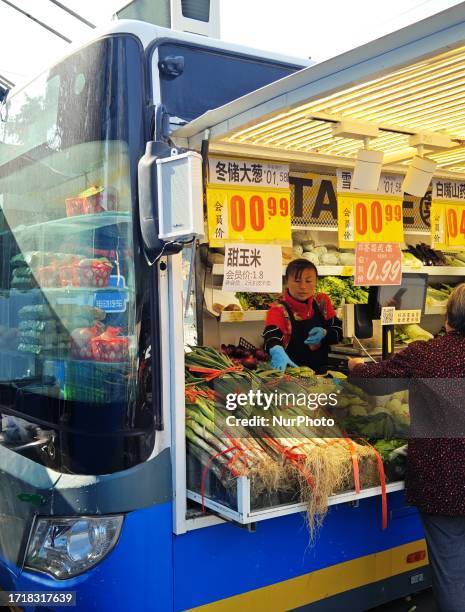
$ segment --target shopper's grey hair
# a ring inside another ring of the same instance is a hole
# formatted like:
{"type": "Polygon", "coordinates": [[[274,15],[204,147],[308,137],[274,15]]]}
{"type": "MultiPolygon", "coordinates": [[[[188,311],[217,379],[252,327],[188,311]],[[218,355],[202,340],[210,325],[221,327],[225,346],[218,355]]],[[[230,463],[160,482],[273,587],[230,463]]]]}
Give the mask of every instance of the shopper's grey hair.
{"type": "Polygon", "coordinates": [[[465,334],[465,283],[462,283],[455,288],[448,299],[447,306],[447,321],[450,327],[459,332],[465,334]]]}

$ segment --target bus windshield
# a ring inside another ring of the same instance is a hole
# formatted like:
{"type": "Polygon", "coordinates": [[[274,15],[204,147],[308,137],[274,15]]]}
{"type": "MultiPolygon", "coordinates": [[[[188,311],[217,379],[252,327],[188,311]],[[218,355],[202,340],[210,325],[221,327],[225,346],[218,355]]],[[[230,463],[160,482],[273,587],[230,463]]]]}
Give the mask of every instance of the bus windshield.
{"type": "Polygon", "coordinates": [[[134,196],[131,156],[137,155],[131,134],[135,128],[137,143],[141,137],[142,111],[131,103],[131,95],[142,97],[136,77],[140,74],[140,52],[135,40],[124,36],[104,39],[84,48],[12,96],[2,110],[0,134],[0,443],[49,466],[74,473],[105,473],[131,464],[131,447],[122,434],[139,425],[135,414],[138,340],[137,335],[132,211],[134,196]],[[119,443],[106,451],[95,442],[99,434],[106,435],[117,431],[119,443]]]}

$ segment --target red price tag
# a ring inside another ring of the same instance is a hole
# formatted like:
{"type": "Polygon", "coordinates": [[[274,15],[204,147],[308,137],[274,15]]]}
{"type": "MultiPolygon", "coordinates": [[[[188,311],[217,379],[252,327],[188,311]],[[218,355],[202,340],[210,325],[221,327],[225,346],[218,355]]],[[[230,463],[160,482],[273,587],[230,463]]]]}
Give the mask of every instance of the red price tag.
{"type": "Polygon", "coordinates": [[[399,243],[357,243],[355,254],[355,272],[354,285],[361,286],[400,285],[402,278],[402,255],[399,243]]]}

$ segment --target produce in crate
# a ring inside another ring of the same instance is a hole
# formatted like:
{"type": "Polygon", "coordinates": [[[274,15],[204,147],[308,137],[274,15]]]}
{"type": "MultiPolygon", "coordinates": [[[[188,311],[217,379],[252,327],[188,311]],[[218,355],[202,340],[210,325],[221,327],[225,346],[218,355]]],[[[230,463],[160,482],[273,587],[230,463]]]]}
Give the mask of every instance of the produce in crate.
{"type": "MultiPolygon", "coordinates": [[[[264,366],[251,371],[232,361],[228,356],[208,347],[194,347],[186,356],[187,445],[202,466],[203,479],[210,469],[227,489],[238,475],[248,475],[251,480],[252,505],[265,492],[276,492],[281,499],[306,501],[311,533],[326,511],[329,495],[357,486],[372,486],[379,482],[377,455],[373,448],[348,439],[337,425],[329,426],[321,420],[326,414],[323,408],[311,412],[315,425],[311,427],[297,424],[290,418],[308,414],[308,409],[291,404],[284,411],[276,406],[269,409],[266,416],[287,416],[285,420],[258,428],[226,427],[226,418],[232,414],[226,408],[227,396],[259,389],[265,394],[278,392],[292,398],[292,394],[316,394],[337,392],[339,383],[315,376],[305,368],[298,368],[293,377],[288,370],[285,376],[264,366]],[[205,416],[209,417],[209,424],[203,420],[205,416]]],[[[250,403],[235,407],[234,416],[247,419],[259,413],[261,409],[250,403]]]]}
{"type": "Polygon", "coordinates": [[[333,276],[325,276],[318,279],[317,292],[322,292],[328,294],[335,308],[339,307],[346,303],[351,304],[368,302],[368,292],[365,288],[355,286],[352,279],[347,277],[342,278],[333,276]]]}
{"type": "Polygon", "coordinates": [[[127,336],[120,336],[121,328],[108,326],[103,333],[90,339],[93,358],[97,361],[108,362],[125,362],[128,358],[128,348],[129,340],[127,336]]]}
{"type": "Polygon", "coordinates": [[[259,348],[253,348],[249,349],[231,344],[221,344],[221,353],[229,357],[234,364],[241,364],[248,369],[256,369],[259,362],[268,361],[269,358],[266,352],[259,348]]]}
{"type": "Polygon", "coordinates": [[[448,299],[454,288],[453,286],[446,284],[443,284],[435,286],[430,286],[427,288],[426,301],[426,305],[445,305],[448,299]]]}
{"type": "Polygon", "coordinates": [[[117,209],[118,199],[116,191],[110,187],[106,189],[102,186],[92,186],[79,194],[78,196],[66,198],[65,202],[66,208],[66,214],[68,217],[82,215],[103,213],[104,212],[113,211],[117,209]]]}
{"type": "Polygon", "coordinates": [[[409,344],[415,341],[427,341],[433,339],[433,335],[416,324],[409,324],[407,325],[401,325],[395,326],[395,340],[404,344],[409,344]]]}
{"type": "Polygon", "coordinates": [[[411,252],[409,251],[402,251],[402,265],[409,268],[414,269],[421,269],[423,264],[422,261],[411,252]]]}
{"type": "Polygon", "coordinates": [[[238,300],[243,310],[267,310],[271,304],[279,298],[278,294],[264,293],[256,293],[238,292],[234,295],[238,300]]]}
{"type": "Polygon", "coordinates": [[[102,288],[108,286],[109,280],[113,266],[105,257],[100,259],[82,259],[78,264],[78,277],[80,286],[89,287],[102,288]]]}
{"type": "Polygon", "coordinates": [[[71,333],[71,353],[74,358],[85,360],[92,359],[93,355],[92,350],[91,340],[101,334],[105,328],[101,322],[96,322],[92,327],[78,328],[71,333]]]}

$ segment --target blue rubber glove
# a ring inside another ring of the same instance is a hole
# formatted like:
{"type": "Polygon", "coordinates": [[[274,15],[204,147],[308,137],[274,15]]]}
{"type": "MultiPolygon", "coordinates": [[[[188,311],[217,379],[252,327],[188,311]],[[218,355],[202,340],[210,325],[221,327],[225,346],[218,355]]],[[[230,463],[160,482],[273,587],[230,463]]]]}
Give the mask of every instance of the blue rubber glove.
{"type": "Polygon", "coordinates": [[[313,327],[309,333],[307,339],[303,342],[308,345],[319,345],[322,341],[326,335],[326,330],[320,327],[313,327]]]}
{"type": "Polygon", "coordinates": [[[269,350],[271,358],[271,364],[274,369],[278,369],[284,372],[288,366],[297,367],[296,365],[289,357],[282,346],[276,345],[269,350]]]}

